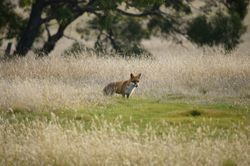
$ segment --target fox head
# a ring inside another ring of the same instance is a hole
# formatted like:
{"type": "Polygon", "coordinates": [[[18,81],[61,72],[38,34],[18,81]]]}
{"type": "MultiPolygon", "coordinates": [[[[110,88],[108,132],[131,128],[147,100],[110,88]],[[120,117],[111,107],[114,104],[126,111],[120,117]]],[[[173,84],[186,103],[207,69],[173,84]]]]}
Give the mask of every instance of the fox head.
{"type": "Polygon", "coordinates": [[[130,76],[130,80],[134,85],[136,87],[140,86],[139,85],[141,74],[140,72],[139,74],[135,76],[131,73],[130,76]]]}

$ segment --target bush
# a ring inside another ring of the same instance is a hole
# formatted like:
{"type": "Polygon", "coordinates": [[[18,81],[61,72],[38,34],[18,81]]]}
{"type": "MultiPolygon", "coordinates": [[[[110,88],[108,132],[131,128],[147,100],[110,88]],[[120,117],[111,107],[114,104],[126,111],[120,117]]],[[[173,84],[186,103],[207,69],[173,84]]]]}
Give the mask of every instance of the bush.
{"type": "Polygon", "coordinates": [[[237,13],[233,12],[228,15],[225,14],[221,12],[217,12],[216,14],[209,19],[205,16],[203,15],[196,18],[190,23],[187,32],[187,34],[190,40],[194,42],[200,46],[205,45],[211,46],[218,45],[223,45],[224,49],[228,51],[233,50],[240,42],[240,36],[244,33],[246,29],[244,25],[243,26],[241,18],[237,13]]]}

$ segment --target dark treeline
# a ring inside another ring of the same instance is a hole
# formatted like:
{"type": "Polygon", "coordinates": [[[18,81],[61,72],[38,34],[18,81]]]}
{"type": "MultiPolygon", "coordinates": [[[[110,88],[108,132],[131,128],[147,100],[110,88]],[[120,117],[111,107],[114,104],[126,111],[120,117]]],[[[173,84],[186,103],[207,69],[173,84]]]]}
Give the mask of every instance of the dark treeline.
{"type": "MultiPolygon", "coordinates": [[[[76,19],[87,12],[89,17],[85,23],[85,27],[76,27],[76,31],[82,36],[83,40],[91,37],[95,42],[94,50],[98,51],[113,52],[124,55],[136,55],[148,52],[140,45],[141,39],[147,39],[153,36],[176,39],[179,34],[200,46],[205,45],[211,46],[218,45],[222,45],[225,49],[230,51],[235,48],[240,41],[240,38],[246,29],[242,22],[247,13],[247,7],[250,0],[218,0],[204,1],[204,5],[198,8],[194,6],[195,0],[97,0],[19,0],[18,3],[14,3],[9,0],[1,0],[0,5],[0,45],[4,39],[17,39],[17,44],[14,54],[18,56],[25,56],[30,49],[37,49],[42,55],[46,55],[52,51],[58,41],[62,38],[67,27],[76,19]],[[45,31],[47,36],[38,48],[34,48],[34,44],[37,39],[41,38],[45,31]],[[57,23],[57,28],[55,33],[51,33],[51,23],[52,21],[57,23]],[[24,14],[17,13],[15,9],[17,6],[23,10],[24,14]]],[[[6,53],[10,46],[9,44],[6,53]]]]}

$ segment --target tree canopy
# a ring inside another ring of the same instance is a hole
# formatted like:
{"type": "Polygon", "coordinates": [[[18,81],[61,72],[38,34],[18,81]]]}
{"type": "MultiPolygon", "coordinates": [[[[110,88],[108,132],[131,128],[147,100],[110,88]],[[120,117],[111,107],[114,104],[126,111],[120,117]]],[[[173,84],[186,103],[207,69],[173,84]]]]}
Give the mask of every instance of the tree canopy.
{"type": "Polygon", "coordinates": [[[240,37],[245,31],[243,20],[247,13],[247,6],[250,0],[234,0],[204,1],[204,6],[197,8],[198,12],[193,12],[194,4],[194,0],[97,0],[19,0],[15,3],[8,0],[2,0],[0,3],[0,28],[1,40],[13,38],[17,39],[17,44],[15,54],[21,56],[25,56],[30,49],[34,46],[34,42],[46,32],[47,36],[46,40],[36,49],[46,54],[52,51],[58,41],[62,38],[67,27],[76,19],[86,13],[91,17],[86,22],[86,26],[82,28],[77,27],[76,31],[82,35],[84,39],[91,37],[95,37],[95,48],[97,51],[114,52],[124,55],[135,55],[148,52],[141,46],[141,40],[149,38],[152,36],[160,36],[166,38],[171,37],[175,38],[177,34],[184,36],[191,41],[199,45],[207,45],[211,46],[218,45],[223,45],[226,50],[231,50],[236,47],[240,41],[240,37]],[[53,20],[58,26],[56,32],[52,34],[50,24],[53,20]],[[18,6],[25,14],[21,14],[15,10],[18,6]]]}

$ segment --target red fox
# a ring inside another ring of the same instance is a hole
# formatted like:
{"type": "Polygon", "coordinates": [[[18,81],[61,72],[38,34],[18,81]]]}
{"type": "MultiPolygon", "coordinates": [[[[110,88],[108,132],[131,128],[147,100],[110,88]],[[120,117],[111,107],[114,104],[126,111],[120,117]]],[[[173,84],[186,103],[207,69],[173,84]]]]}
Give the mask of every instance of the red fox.
{"type": "Polygon", "coordinates": [[[131,72],[130,77],[130,79],[129,80],[114,82],[108,84],[103,90],[104,95],[113,95],[115,93],[120,94],[124,97],[127,96],[125,97],[129,98],[135,89],[136,88],[139,86],[140,76],[141,78],[141,73],[136,76],[134,76],[131,72]]]}

